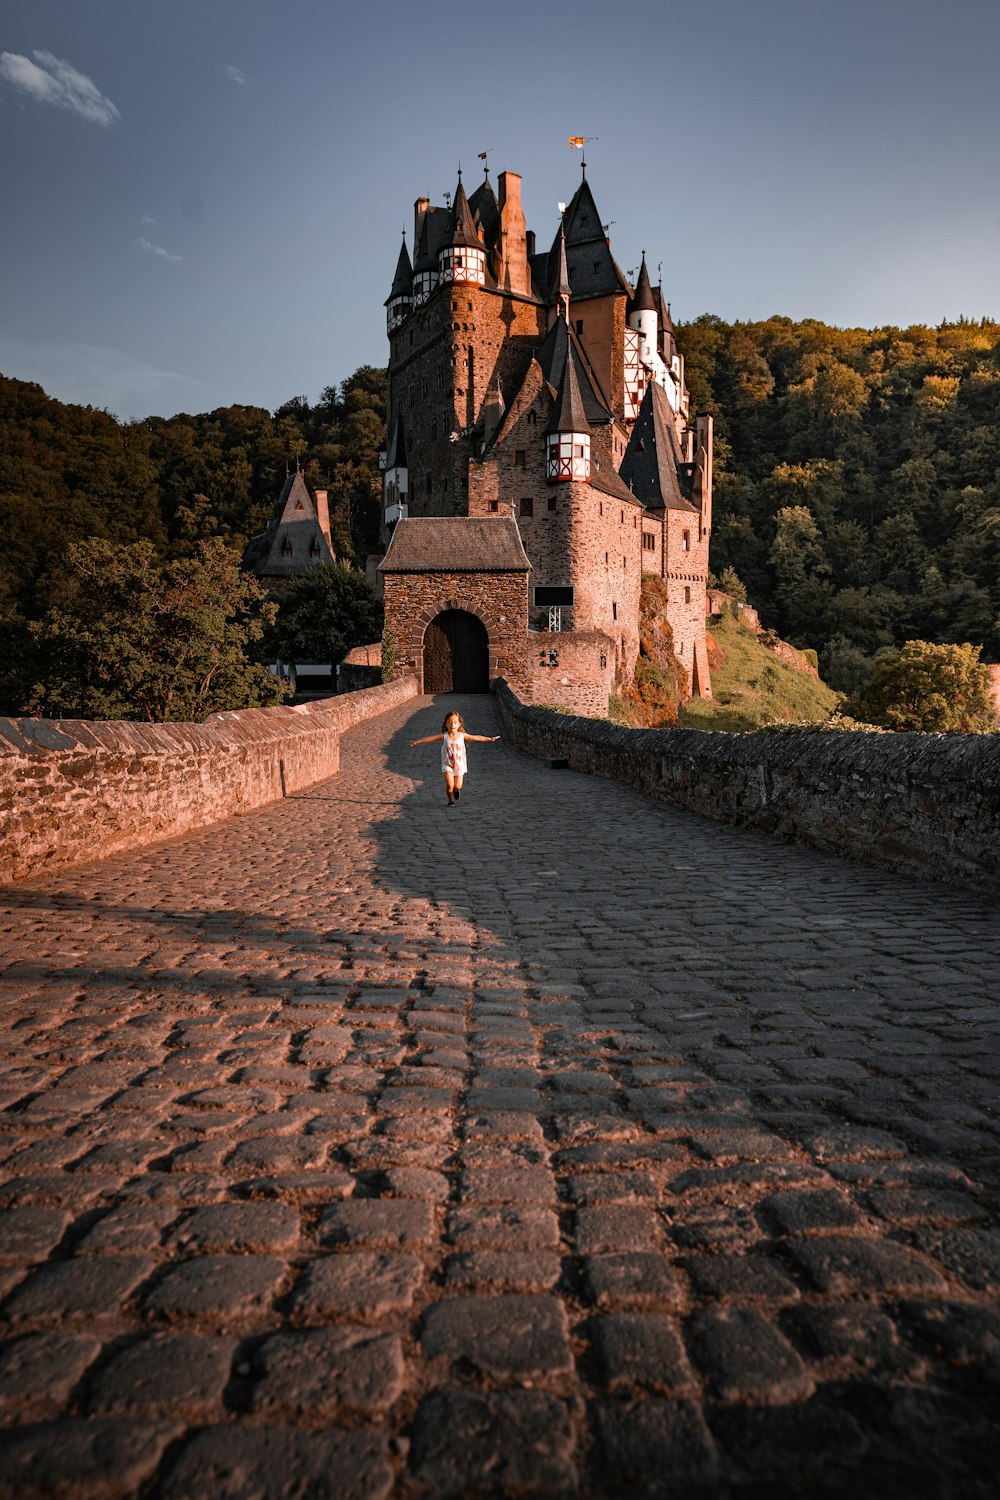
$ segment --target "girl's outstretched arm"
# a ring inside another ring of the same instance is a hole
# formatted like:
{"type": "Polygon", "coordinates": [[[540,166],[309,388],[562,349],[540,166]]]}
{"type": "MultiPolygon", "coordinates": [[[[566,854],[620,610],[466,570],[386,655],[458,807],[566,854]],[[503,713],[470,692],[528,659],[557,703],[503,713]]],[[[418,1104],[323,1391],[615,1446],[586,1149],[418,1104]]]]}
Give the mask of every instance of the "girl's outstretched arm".
{"type": "Polygon", "coordinates": [[[442,740],[444,737],[443,732],[438,734],[415,740],[409,742],[411,746],[417,746],[442,740]]]}
{"type": "Polygon", "coordinates": [[[486,743],[492,743],[497,741],[502,737],[498,736],[483,736],[466,733],[465,738],[472,741],[486,743]]]}

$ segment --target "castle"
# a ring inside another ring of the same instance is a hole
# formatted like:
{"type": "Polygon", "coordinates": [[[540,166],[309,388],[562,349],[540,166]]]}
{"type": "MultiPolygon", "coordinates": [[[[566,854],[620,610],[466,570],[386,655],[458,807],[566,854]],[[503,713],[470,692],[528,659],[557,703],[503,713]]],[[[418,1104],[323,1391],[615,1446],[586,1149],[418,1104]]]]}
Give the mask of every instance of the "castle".
{"type": "Polygon", "coordinates": [[[683,363],[661,287],[652,287],[644,256],[633,286],[613,257],[583,164],[583,177],[549,249],[539,251],[522,215],[520,175],[501,172],[495,193],[488,175],[469,198],[460,178],[450,207],[416,199],[412,263],[404,239],[386,306],[390,347],[381,575],[387,626],[395,636],[398,667],[414,672],[424,692],[484,690],[492,676],[502,673],[525,699],[605,716],[610,692],[630,682],[639,650],[639,604],[643,573],[664,579],[676,652],[696,694],[711,696],[705,641],[705,608],[712,493],[712,420],[703,416],[691,427],[683,363]]]}

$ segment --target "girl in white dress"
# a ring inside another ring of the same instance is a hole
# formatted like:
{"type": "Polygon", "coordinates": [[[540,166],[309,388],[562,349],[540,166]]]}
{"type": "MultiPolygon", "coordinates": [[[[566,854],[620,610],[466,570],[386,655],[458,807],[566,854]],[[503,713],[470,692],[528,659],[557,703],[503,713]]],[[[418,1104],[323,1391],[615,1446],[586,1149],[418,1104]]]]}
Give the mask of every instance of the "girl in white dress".
{"type": "Polygon", "coordinates": [[[441,741],[441,768],[444,773],[448,804],[452,806],[459,800],[464,776],[467,771],[466,741],[489,743],[499,740],[499,736],[480,736],[468,733],[458,712],[452,711],[445,717],[440,734],[419,739],[409,742],[413,746],[441,741]]]}

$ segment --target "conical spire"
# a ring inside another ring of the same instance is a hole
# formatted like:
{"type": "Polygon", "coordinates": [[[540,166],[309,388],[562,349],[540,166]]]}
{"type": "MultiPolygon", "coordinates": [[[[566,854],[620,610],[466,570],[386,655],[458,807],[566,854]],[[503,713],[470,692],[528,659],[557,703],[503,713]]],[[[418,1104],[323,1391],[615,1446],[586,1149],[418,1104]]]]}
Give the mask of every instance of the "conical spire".
{"type": "Polygon", "coordinates": [[[386,306],[395,299],[401,297],[410,297],[412,293],[412,268],[406,244],[405,232],[390,293],[386,301],[386,306]]]}
{"type": "Polygon", "coordinates": [[[631,307],[631,311],[656,311],[657,307],[650,281],[643,250],[641,266],[631,307]]]}
{"type": "Polygon", "coordinates": [[[571,292],[566,254],[565,230],[561,223],[558,238],[558,254],[553,277],[555,284],[553,291],[554,297],[561,302],[564,297],[568,300],[571,292]]]}
{"type": "Polygon", "coordinates": [[[553,412],[545,430],[547,434],[576,432],[581,433],[590,433],[591,429],[586,413],[572,349],[569,349],[553,412]]]}
{"type": "Polygon", "coordinates": [[[458,184],[454,199],[446,244],[450,246],[464,246],[482,250],[482,243],[477,232],[471,209],[459,174],[458,184]]]}

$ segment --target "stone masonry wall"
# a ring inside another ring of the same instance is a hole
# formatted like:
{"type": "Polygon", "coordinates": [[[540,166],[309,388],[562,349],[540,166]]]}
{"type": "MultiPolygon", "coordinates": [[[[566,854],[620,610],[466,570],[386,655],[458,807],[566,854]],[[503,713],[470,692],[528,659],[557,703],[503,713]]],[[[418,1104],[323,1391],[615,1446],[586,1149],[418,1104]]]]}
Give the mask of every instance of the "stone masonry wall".
{"type": "Polygon", "coordinates": [[[906,874],[969,885],[978,891],[1000,892],[1000,736],[838,733],[757,733],[740,735],[688,730],[636,730],[526,707],[503,682],[497,692],[501,718],[511,743],[541,758],[565,757],[573,769],[628,783],[641,791],[725,823],[752,828],[906,874]]]}
{"type": "Polygon", "coordinates": [[[556,704],[572,713],[592,717],[607,718],[610,694],[615,686],[615,643],[600,632],[559,632],[537,631],[528,635],[528,665],[530,676],[530,700],[537,704],[556,704]]]}
{"type": "Polygon", "coordinates": [[[527,573],[433,572],[384,574],[384,600],[386,625],[397,637],[397,670],[411,673],[423,691],[423,643],[426,626],[438,613],[457,608],[475,614],[486,628],[489,642],[489,677],[504,676],[520,689],[526,691],[525,660],[527,629],[527,573]]]}
{"type": "Polygon", "coordinates": [[[151,844],[276,800],[337,772],[340,735],[353,724],[415,696],[417,684],[409,677],[387,685],[302,706],[249,710],[213,715],[205,724],[18,720],[0,720],[0,882],[16,881],[151,844]]]}

